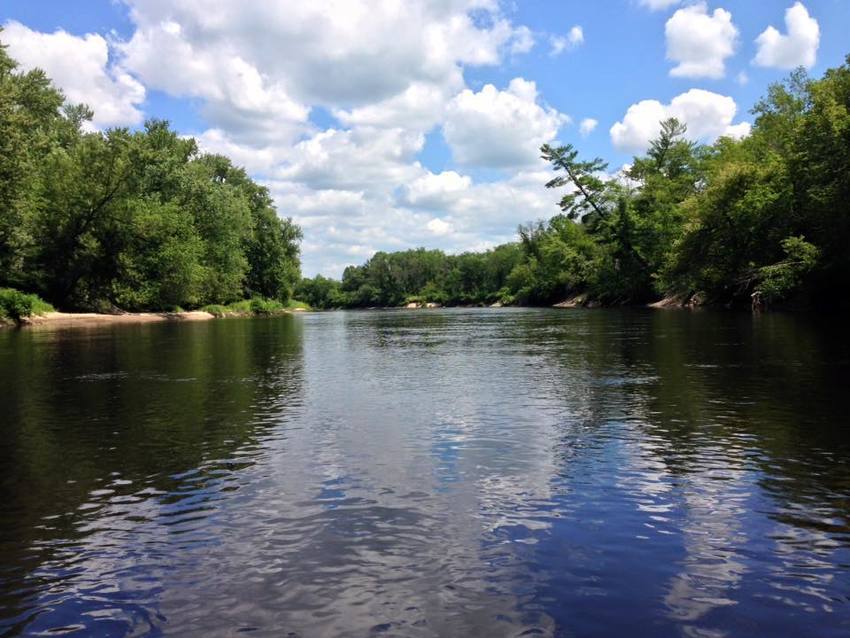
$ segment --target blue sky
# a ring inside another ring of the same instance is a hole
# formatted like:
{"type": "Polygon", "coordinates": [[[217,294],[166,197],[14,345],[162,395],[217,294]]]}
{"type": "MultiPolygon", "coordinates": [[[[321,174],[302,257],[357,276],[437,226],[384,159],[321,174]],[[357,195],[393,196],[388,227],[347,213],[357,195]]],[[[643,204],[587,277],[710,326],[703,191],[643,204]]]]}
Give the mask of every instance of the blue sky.
{"type": "Polygon", "coordinates": [[[299,0],[143,0],[107,1],[6,0],[0,8],[1,39],[24,67],[43,66],[71,100],[88,102],[96,111],[94,127],[139,126],[149,117],[169,119],[180,133],[197,136],[203,150],[228,154],[271,188],[281,214],[294,217],[304,228],[304,272],[338,275],[348,263],[360,263],[374,252],[424,245],[455,251],[485,248],[512,239],[517,224],[555,214],[557,195],[542,188],[548,174],[535,153],[541,142],[570,141],[587,156],[602,156],[616,170],[644,148],[661,118],[673,114],[687,121],[693,138],[710,142],[719,135],[746,135],[751,108],[770,83],[782,79],[794,65],[806,66],[814,76],[843,62],[850,49],[850,4],[847,0],[690,2],[673,0],[571,1],[427,0],[305,3],[299,0]]]}

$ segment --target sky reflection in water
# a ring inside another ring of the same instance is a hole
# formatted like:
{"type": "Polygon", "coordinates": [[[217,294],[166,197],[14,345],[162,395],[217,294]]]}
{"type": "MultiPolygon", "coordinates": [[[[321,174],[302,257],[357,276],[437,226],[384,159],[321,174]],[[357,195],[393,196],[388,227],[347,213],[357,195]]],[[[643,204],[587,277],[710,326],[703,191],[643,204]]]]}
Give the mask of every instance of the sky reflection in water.
{"type": "Polygon", "coordinates": [[[204,324],[130,326],[69,332],[5,332],[0,335],[3,415],[0,431],[0,636],[35,635],[60,629],[72,635],[287,635],[519,635],[529,631],[545,635],[836,636],[850,632],[850,509],[850,441],[846,425],[850,348],[836,326],[796,317],[641,311],[452,310],[428,312],[332,313],[264,320],[224,320],[204,324]]]}

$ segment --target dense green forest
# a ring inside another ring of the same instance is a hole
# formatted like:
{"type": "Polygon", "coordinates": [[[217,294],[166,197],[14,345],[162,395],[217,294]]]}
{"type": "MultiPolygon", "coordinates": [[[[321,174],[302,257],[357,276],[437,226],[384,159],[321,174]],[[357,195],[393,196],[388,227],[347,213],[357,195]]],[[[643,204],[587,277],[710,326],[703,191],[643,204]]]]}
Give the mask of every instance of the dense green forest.
{"type": "Polygon", "coordinates": [[[685,125],[673,119],[663,122],[659,137],[621,173],[612,175],[601,159],[583,160],[572,146],[541,148],[542,157],[552,165],[553,179],[544,186],[566,190],[552,218],[519,226],[517,241],[485,252],[454,255],[423,248],[393,253],[378,252],[365,265],[347,267],[340,282],[320,276],[301,280],[299,261],[300,228],[277,215],[270,194],[224,156],[201,154],[194,140],[177,135],[165,121],[149,121],[142,130],[92,131],[88,106],[68,104],[42,71],[22,72],[0,46],[0,287],[36,294],[61,309],[160,310],[230,304],[253,297],[287,303],[293,295],[317,308],[395,306],[407,303],[548,305],[575,296],[605,304],[645,303],[672,296],[684,303],[844,306],[850,295],[850,61],[814,80],[800,70],[770,90],[753,109],[753,132],[741,141],[723,137],[710,146],[689,142],[685,125]]]}
{"type": "Polygon", "coordinates": [[[797,70],[783,83],[774,85],[752,111],[755,119],[751,135],[741,140],[722,138],[710,146],[687,142],[685,126],[673,119],[663,122],[661,132],[644,156],[636,157],[623,175],[611,176],[602,160],[582,161],[573,146],[540,149],[555,173],[547,187],[566,187],[569,194],[560,201],[560,213],[548,220],[520,226],[518,241],[486,252],[446,255],[440,251],[420,249],[394,253],[377,253],[363,266],[347,268],[340,282],[319,276],[301,281],[295,295],[317,308],[397,305],[410,301],[456,304],[551,304],[579,294],[604,304],[643,303],[674,296],[683,303],[846,306],[850,297],[850,57],[847,63],[814,80],[797,70]]]}
{"type": "MultiPolygon", "coordinates": [[[[93,114],[85,105],[66,105],[64,98],[42,71],[20,72],[4,48],[0,47],[0,286],[39,295],[61,309],[130,310],[162,310],[228,303],[251,297],[286,302],[300,278],[299,246],[301,230],[289,220],[278,217],[268,190],[254,182],[224,156],[200,154],[194,139],[182,138],[161,121],[149,121],[140,132],[120,128],[95,133],[88,124],[93,114]]],[[[24,296],[3,293],[9,305],[27,306],[24,296]]]]}

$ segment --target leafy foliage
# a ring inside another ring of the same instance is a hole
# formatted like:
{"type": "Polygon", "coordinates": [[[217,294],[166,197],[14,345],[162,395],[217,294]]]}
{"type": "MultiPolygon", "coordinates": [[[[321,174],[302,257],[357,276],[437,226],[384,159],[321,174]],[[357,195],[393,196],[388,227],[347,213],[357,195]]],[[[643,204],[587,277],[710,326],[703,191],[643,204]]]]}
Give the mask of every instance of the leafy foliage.
{"type": "Polygon", "coordinates": [[[201,310],[209,313],[217,317],[224,317],[230,315],[235,315],[239,316],[248,315],[271,315],[286,312],[289,308],[296,307],[305,308],[303,303],[291,301],[284,303],[278,300],[268,299],[261,297],[255,297],[250,299],[237,301],[226,305],[218,304],[210,304],[202,307],[201,310]]]}
{"type": "Polygon", "coordinates": [[[345,269],[341,282],[319,276],[301,281],[295,295],[315,308],[397,306],[413,301],[457,305],[481,305],[503,300],[508,277],[523,255],[518,245],[510,244],[481,253],[466,253],[459,255],[447,255],[439,250],[418,249],[391,253],[378,252],[362,266],[352,266],[345,269]]]}
{"type": "Polygon", "coordinates": [[[180,137],[165,121],[149,121],[141,131],[114,129],[103,132],[87,132],[92,111],[84,105],[62,107],[64,97],[41,71],[19,73],[4,48],[0,47],[0,284],[34,292],[63,308],[157,310],[230,302],[259,296],[286,304],[300,278],[299,254],[300,230],[291,220],[278,218],[269,193],[223,156],[200,154],[194,140],[180,137]]]}
{"type": "Polygon", "coordinates": [[[716,301],[731,302],[747,300],[755,291],[772,303],[803,297],[821,305],[846,305],[850,286],[850,130],[850,65],[829,70],[821,80],[809,79],[802,70],[794,72],[785,83],[774,85],[753,111],[757,117],[751,135],[742,141],[720,140],[711,150],[705,162],[704,187],[679,206],[687,220],[684,232],[674,245],[663,278],[669,288],[693,292],[700,291],[716,301]]]}
{"type": "MultiPolygon", "coordinates": [[[[751,135],[739,141],[723,137],[708,147],[688,141],[686,125],[672,118],[660,123],[659,137],[621,173],[611,175],[602,159],[582,160],[573,145],[540,147],[555,174],[545,187],[564,189],[559,212],[549,220],[520,225],[518,241],[485,252],[454,255],[423,248],[392,253],[378,252],[363,265],[347,267],[340,282],[323,277],[300,279],[299,256],[300,228],[276,214],[269,192],[223,156],[199,154],[195,140],[180,138],[165,122],[151,121],[140,131],[87,132],[92,110],[84,105],[62,107],[64,98],[41,71],[22,73],[0,46],[0,285],[36,293],[63,308],[120,308],[144,310],[205,306],[233,311],[242,298],[245,312],[267,312],[287,305],[295,294],[315,308],[397,306],[412,301],[458,305],[504,303],[549,304],[577,294],[605,303],[642,303],[666,295],[699,296],[723,304],[747,303],[754,294],[771,304],[803,299],[837,305],[850,298],[850,61],[814,80],[801,70],[771,88],[753,110],[755,120],[751,135]]],[[[12,313],[27,312],[26,302],[12,303],[12,313]]]]}
{"type": "Polygon", "coordinates": [[[643,156],[636,157],[622,174],[611,176],[602,160],[582,160],[574,146],[542,146],[541,153],[557,174],[545,186],[567,190],[559,204],[561,212],[549,220],[520,225],[518,241],[491,251],[453,256],[423,249],[376,255],[363,266],[347,268],[340,283],[320,277],[300,282],[298,293],[316,307],[354,307],[401,304],[411,300],[458,304],[506,303],[549,304],[577,295],[605,303],[643,303],[664,295],[699,296],[715,303],[749,305],[753,296],[771,305],[802,299],[832,305],[846,304],[850,296],[850,57],[847,64],[828,71],[821,80],[812,80],[802,70],[793,72],[785,83],[774,85],[752,111],[756,118],[751,135],[741,141],[723,137],[709,147],[688,141],[686,125],[672,118],[660,123],[660,133],[643,156]]]}
{"type": "Polygon", "coordinates": [[[555,147],[545,144],[541,148],[541,158],[551,163],[553,170],[563,172],[545,184],[547,188],[560,188],[569,185],[573,190],[562,197],[559,205],[569,219],[585,221],[586,217],[606,218],[610,203],[608,183],[602,177],[609,166],[599,158],[589,161],[578,161],[578,151],[571,145],[555,147]]]}
{"type": "Polygon", "coordinates": [[[18,323],[22,322],[24,319],[33,315],[45,314],[54,310],[52,306],[35,295],[23,293],[17,290],[6,288],[0,289],[0,319],[6,318],[18,323]]]}
{"type": "Polygon", "coordinates": [[[785,259],[777,263],[759,268],[759,282],[756,293],[764,297],[767,302],[784,299],[799,287],[805,276],[817,265],[820,255],[820,249],[805,241],[803,237],[790,237],[780,242],[786,255],[785,259]]]}

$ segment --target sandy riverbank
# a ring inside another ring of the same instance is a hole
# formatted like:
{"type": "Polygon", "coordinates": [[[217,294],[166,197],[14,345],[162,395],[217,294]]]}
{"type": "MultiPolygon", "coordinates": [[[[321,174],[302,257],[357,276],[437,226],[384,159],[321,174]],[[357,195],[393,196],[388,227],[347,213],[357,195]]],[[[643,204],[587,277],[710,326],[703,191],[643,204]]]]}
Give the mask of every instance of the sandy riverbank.
{"type": "Polygon", "coordinates": [[[25,320],[23,327],[37,328],[42,327],[60,328],[69,327],[88,327],[104,325],[166,322],[203,321],[214,319],[215,315],[202,311],[190,311],[186,312],[162,313],[135,313],[113,314],[52,312],[41,315],[35,315],[25,320]]]}

